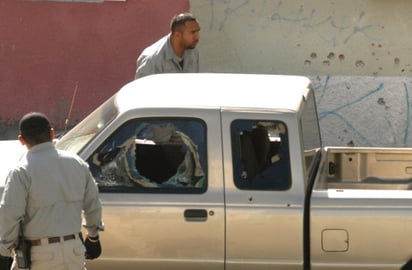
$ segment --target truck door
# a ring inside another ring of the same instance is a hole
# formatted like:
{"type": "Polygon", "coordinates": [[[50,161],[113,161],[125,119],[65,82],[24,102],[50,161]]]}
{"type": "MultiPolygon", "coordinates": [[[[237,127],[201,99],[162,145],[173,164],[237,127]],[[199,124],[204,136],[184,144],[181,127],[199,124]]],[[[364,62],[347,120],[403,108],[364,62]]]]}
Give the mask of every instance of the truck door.
{"type": "Polygon", "coordinates": [[[224,270],[224,219],[222,153],[219,110],[164,110],[160,109],[150,110],[146,109],[130,113],[122,117],[100,136],[100,140],[94,150],[89,150],[88,161],[92,171],[98,182],[100,190],[100,196],[103,203],[103,217],[106,229],[101,235],[103,247],[103,252],[99,260],[88,262],[87,269],[157,269],[177,269],[181,270],[204,269],[224,270]]]}
{"type": "MultiPolygon", "coordinates": [[[[286,113],[282,113],[282,119],[276,118],[276,114],[242,112],[223,110],[222,115],[222,125],[223,129],[225,193],[226,207],[226,270],[252,269],[256,270],[261,269],[303,269],[303,193],[300,186],[293,181],[295,175],[290,166],[293,153],[298,151],[298,147],[290,144],[290,135],[299,133],[293,124],[293,117],[288,118],[286,113]]],[[[295,165],[300,166],[299,159],[295,165]]]]}

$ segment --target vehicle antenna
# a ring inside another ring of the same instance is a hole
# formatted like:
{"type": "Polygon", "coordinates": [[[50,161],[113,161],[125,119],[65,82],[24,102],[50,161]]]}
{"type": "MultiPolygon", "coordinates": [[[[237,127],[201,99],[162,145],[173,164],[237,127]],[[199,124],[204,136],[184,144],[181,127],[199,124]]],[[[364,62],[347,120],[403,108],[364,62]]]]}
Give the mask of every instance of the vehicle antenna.
{"type": "Polygon", "coordinates": [[[72,96],[71,103],[67,117],[65,120],[65,126],[63,134],[66,132],[69,124],[69,120],[72,112],[73,107],[77,92],[78,88],[78,81],[76,81],[75,88],[72,96]]]}

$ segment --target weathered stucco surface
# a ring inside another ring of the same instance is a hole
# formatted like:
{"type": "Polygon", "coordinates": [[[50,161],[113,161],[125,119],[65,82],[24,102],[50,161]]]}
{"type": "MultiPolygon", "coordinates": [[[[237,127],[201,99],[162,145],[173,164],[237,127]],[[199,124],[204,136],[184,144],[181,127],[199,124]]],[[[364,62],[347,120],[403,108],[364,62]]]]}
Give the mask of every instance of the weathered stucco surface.
{"type": "Polygon", "coordinates": [[[201,70],[206,72],[266,73],[273,74],[293,74],[309,76],[313,81],[316,92],[323,143],[327,145],[389,146],[412,146],[410,131],[411,104],[412,44],[412,2],[405,0],[384,1],[368,0],[353,0],[345,1],[323,0],[302,1],[296,0],[191,0],[191,11],[198,16],[202,26],[200,47],[201,51],[201,70]]]}
{"type": "Polygon", "coordinates": [[[265,73],[317,75],[390,76],[410,76],[412,72],[412,18],[410,14],[412,7],[412,2],[405,0],[382,1],[370,0],[350,0],[346,1],[324,0],[313,0],[309,1],[291,0],[191,0],[191,11],[198,16],[202,26],[202,41],[199,46],[202,50],[202,62],[203,70],[220,71],[232,71],[252,73],[265,73]]]}
{"type": "Polygon", "coordinates": [[[408,147],[412,146],[411,121],[411,99],[412,79],[403,77],[328,76],[310,76],[313,82],[317,100],[319,121],[324,145],[338,145],[373,146],[408,147]]]}

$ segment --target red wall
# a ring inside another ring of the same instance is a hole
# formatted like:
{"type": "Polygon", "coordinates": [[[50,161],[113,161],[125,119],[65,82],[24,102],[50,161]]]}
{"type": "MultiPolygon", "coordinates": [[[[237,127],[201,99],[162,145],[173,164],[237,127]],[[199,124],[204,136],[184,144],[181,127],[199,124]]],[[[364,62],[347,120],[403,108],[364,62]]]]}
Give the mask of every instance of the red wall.
{"type": "Polygon", "coordinates": [[[189,0],[128,0],[124,2],[85,3],[41,2],[15,0],[0,0],[0,138],[13,138],[16,134],[16,124],[22,115],[30,111],[40,111],[48,114],[55,127],[59,129],[64,127],[65,119],[69,116],[71,126],[78,122],[126,83],[133,80],[136,66],[136,59],[141,50],[168,32],[170,19],[176,13],[189,10],[189,0]]]}

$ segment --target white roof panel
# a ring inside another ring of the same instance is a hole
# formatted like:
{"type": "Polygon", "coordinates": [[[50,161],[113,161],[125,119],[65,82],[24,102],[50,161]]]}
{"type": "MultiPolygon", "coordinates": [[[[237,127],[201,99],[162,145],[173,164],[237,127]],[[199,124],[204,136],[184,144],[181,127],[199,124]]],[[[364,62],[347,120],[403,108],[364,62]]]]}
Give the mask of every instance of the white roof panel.
{"type": "Polygon", "coordinates": [[[302,97],[307,95],[310,85],[310,81],[307,77],[283,75],[244,74],[200,73],[193,74],[183,73],[176,73],[172,74],[159,74],[147,76],[131,82],[123,87],[116,95],[116,102],[119,107],[120,111],[123,111],[135,108],[171,108],[175,107],[184,108],[208,108],[212,107],[223,108],[247,108],[261,110],[286,110],[297,111],[302,101],[302,97]]]}

